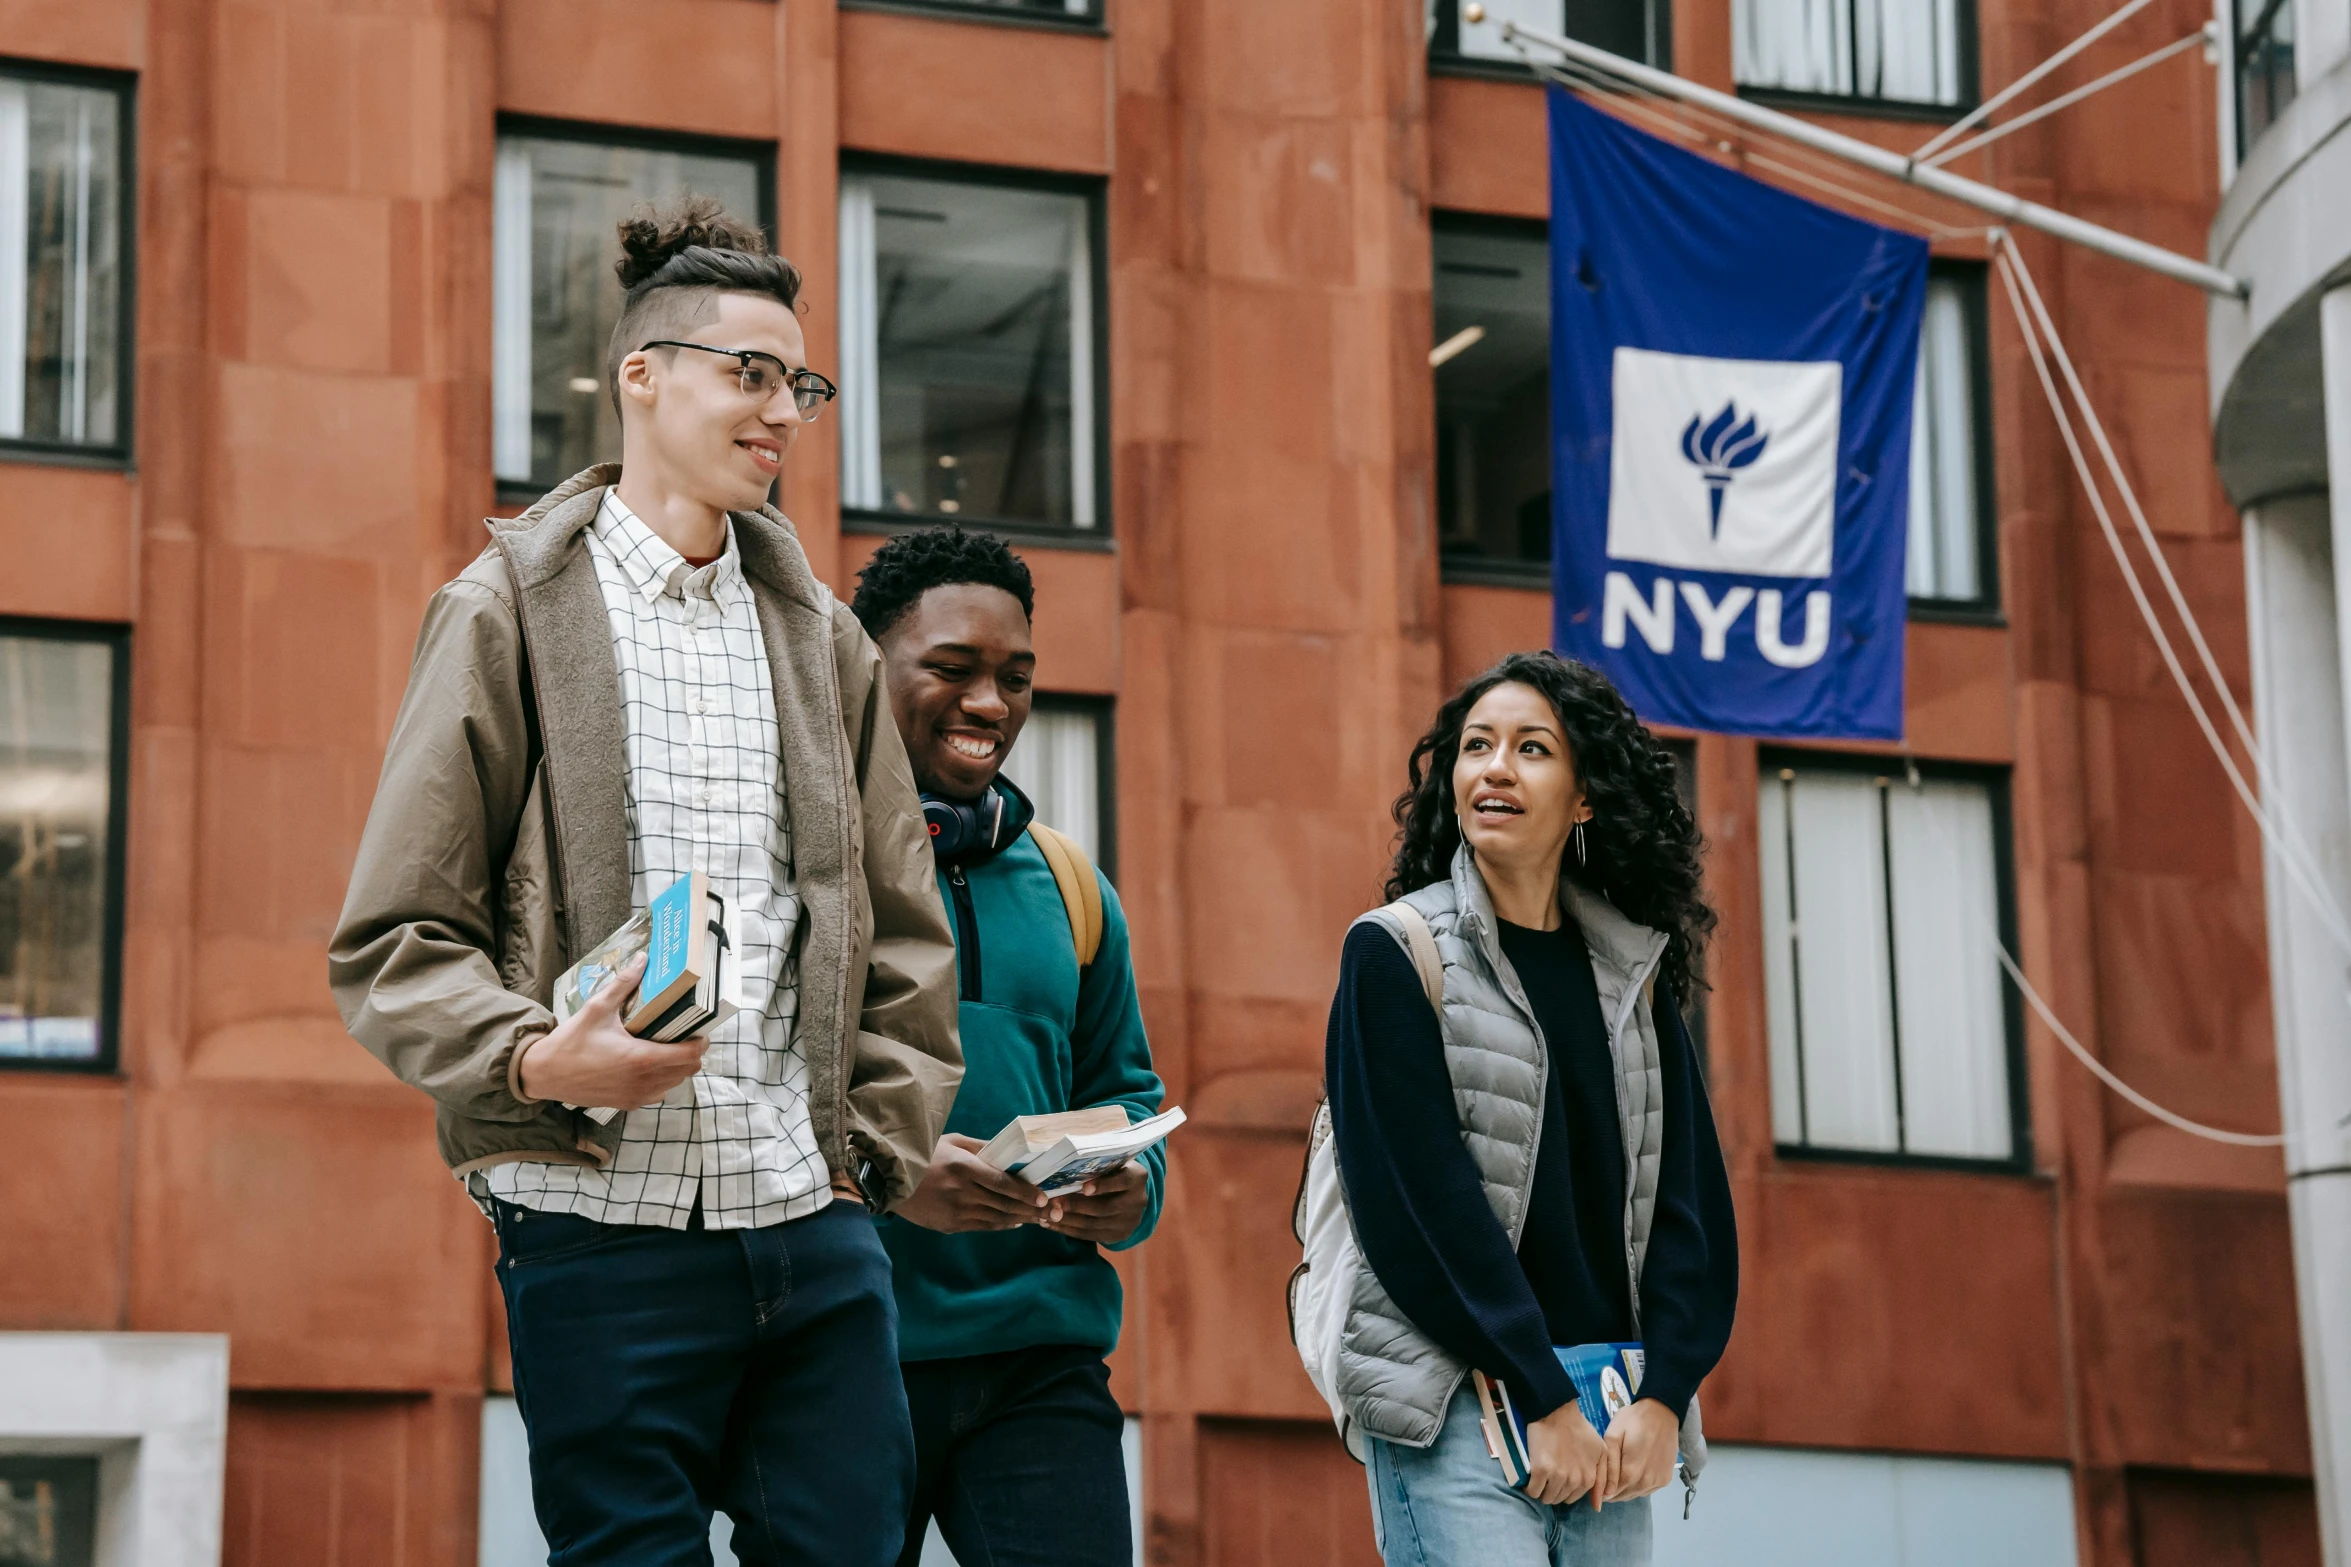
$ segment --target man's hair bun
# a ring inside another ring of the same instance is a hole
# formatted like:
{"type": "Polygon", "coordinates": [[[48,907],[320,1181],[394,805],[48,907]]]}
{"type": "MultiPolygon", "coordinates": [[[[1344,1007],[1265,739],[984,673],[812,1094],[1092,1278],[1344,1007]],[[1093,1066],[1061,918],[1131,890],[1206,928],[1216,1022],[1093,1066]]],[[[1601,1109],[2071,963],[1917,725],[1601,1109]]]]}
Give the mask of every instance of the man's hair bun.
{"type": "Polygon", "coordinates": [[[621,252],[614,269],[625,292],[651,280],[677,258],[695,247],[762,257],[769,253],[765,237],[758,229],[734,217],[716,197],[690,194],[658,207],[643,207],[621,222],[617,233],[621,252]]]}

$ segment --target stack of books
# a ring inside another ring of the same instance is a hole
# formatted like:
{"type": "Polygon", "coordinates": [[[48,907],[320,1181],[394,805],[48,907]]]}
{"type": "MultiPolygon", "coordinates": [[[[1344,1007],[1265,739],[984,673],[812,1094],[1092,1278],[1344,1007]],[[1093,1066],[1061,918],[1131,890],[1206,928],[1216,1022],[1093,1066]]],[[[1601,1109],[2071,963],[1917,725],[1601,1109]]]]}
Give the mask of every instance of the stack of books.
{"type": "Polygon", "coordinates": [[[1125,1107],[1113,1104],[1064,1112],[1016,1117],[980,1151],[981,1160],[997,1168],[1020,1176],[1050,1196],[1071,1192],[1094,1176],[1124,1164],[1162,1142],[1186,1117],[1178,1107],[1130,1124],[1125,1107]]]}
{"type": "MultiPolygon", "coordinates": [[[[738,1008],[725,904],[699,872],[679,877],[557,980],[552,1007],[559,1022],[576,1014],[641,953],[647,960],[634,997],[623,1004],[622,1023],[629,1033],[666,1042],[694,1038],[724,1023],[738,1008]]],[[[608,1121],[618,1110],[599,1106],[586,1112],[600,1123],[608,1121]]]]}
{"type": "MultiPolygon", "coordinates": [[[[1554,1351],[1575,1389],[1579,1408],[1596,1433],[1605,1436],[1615,1415],[1635,1401],[1646,1361],[1643,1345],[1634,1342],[1556,1346],[1554,1351]]],[[[1472,1369],[1472,1383],[1479,1405],[1486,1446],[1501,1466],[1506,1484],[1522,1488],[1531,1470],[1526,1422],[1516,1409],[1502,1380],[1472,1369]]]]}

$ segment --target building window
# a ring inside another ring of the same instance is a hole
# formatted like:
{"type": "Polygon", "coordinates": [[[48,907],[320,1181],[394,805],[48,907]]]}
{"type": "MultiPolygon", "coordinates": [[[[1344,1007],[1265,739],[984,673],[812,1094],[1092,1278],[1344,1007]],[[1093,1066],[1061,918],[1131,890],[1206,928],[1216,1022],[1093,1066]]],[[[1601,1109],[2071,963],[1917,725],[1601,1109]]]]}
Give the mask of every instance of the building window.
{"type": "Polygon", "coordinates": [[[120,452],[127,447],[129,336],[129,95],[127,89],[0,70],[0,443],[69,452],[120,452]]]}
{"type": "Polygon", "coordinates": [[[1437,509],[1442,556],[1449,575],[1476,575],[1482,567],[1547,581],[1552,542],[1549,365],[1550,304],[1547,238],[1542,224],[1439,214],[1433,226],[1434,379],[1437,426],[1437,509]]]}
{"type": "Polygon", "coordinates": [[[1041,694],[1003,767],[1004,774],[1032,800],[1039,820],[1073,837],[1106,872],[1115,854],[1115,829],[1112,805],[1115,783],[1110,704],[1103,700],[1041,694]]]}
{"type": "Polygon", "coordinates": [[[0,1454],[0,1567],[94,1567],[100,1465],[97,1457],[73,1455],[0,1454]]]}
{"type": "Polygon", "coordinates": [[[546,489],[597,462],[620,459],[620,423],[605,376],[605,357],[624,297],[614,271],[617,224],[636,207],[690,193],[717,197],[732,213],[772,230],[773,167],[767,153],[705,145],[626,143],[544,131],[499,136],[494,179],[493,329],[493,463],[500,483],[546,489]]]}
{"type": "Polygon", "coordinates": [[[1784,1150],[2021,1163],[2026,1156],[2015,1046],[2020,1030],[1992,942],[2008,935],[2004,792],[1982,774],[1936,773],[1918,786],[1859,767],[1812,763],[1764,768],[1759,829],[1774,1135],[1784,1150]]]}
{"type": "Polygon", "coordinates": [[[1907,571],[1909,596],[1912,600],[1988,608],[1996,597],[1989,471],[1987,358],[1984,316],[1984,279],[1981,267],[1938,263],[1930,275],[1922,326],[1913,409],[1907,571]]]}
{"type": "Polygon", "coordinates": [[[111,1067],[119,960],[128,702],[127,641],[119,629],[0,620],[0,1066],[100,1069],[111,1067]]]}
{"type": "Polygon", "coordinates": [[[2234,46],[2237,98],[2237,155],[2241,159],[2264,130],[2280,116],[2295,97],[2297,91],[2292,0],[2235,0],[2237,35],[2234,46]]]}
{"type": "Polygon", "coordinates": [[[1462,0],[1426,0],[1425,16],[1432,61],[1440,66],[1492,64],[1522,66],[1528,57],[1556,61],[1557,52],[1530,47],[1526,57],[1501,35],[1501,23],[1510,20],[1532,30],[1563,36],[1660,69],[1671,69],[1671,0],[1485,0],[1482,19],[1474,22],[1462,17],[1462,0]]]}
{"type": "Polygon", "coordinates": [[[1057,530],[1093,530],[1101,517],[1097,203],[1092,194],[1007,181],[851,170],[840,187],[842,493],[844,510],[887,519],[928,518],[1057,530]]]}
{"type": "Polygon", "coordinates": [[[1739,87],[1818,99],[1947,110],[1966,107],[1974,93],[1973,7],[1969,0],[1733,0],[1733,75],[1739,87]]]}

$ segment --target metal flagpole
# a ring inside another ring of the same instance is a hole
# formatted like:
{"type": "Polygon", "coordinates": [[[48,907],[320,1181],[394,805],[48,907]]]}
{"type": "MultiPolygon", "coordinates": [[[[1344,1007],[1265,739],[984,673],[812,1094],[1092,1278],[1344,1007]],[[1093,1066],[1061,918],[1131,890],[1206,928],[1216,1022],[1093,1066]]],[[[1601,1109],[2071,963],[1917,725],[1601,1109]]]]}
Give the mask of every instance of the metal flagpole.
{"type": "Polygon", "coordinates": [[[1581,42],[1540,32],[1506,19],[1499,24],[1502,38],[1554,51],[1585,66],[1721,116],[2037,230],[2228,298],[2243,299],[2250,293],[2246,281],[2210,265],[1934,167],[1791,116],[1641,64],[1581,42]]]}

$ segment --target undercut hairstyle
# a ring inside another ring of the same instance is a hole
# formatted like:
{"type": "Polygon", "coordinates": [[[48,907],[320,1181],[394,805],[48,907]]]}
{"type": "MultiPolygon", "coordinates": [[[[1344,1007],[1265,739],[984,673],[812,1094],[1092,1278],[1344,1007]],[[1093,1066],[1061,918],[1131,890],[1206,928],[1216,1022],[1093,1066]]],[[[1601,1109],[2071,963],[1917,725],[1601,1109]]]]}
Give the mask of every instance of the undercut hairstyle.
{"type": "Polygon", "coordinates": [[[720,294],[735,292],[771,297],[795,311],[802,280],[798,267],[770,251],[761,230],[731,215],[717,198],[689,194],[661,205],[640,208],[617,227],[620,253],[614,268],[626,296],[608,346],[605,377],[615,411],[619,412],[618,372],[623,359],[651,340],[684,338],[716,317],[720,294]]]}
{"type": "Polygon", "coordinates": [[[967,583],[999,588],[1016,598],[1025,618],[1033,619],[1033,585],[1028,567],[999,537],[952,526],[944,529],[925,527],[898,534],[886,542],[859,573],[859,584],[851,608],[870,636],[878,641],[932,588],[967,583]]]}
{"type": "Polygon", "coordinates": [[[1679,792],[1673,755],[1641,722],[1606,676],[1586,665],[1544,650],[1511,654],[1475,678],[1441,706],[1431,727],[1415,746],[1408,765],[1409,786],[1392,807],[1400,831],[1384,896],[1391,901],[1447,878],[1462,837],[1455,809],[1453,774],[1467,717],[1477,701],[1500,684],[1521,683],[1543,695],[1560,721],[1575,776],[1593,812],[1584,829],[1586,856],[1563,855],[1562,874],[1627,916],[1669,938],[1658,977],[1686,1014],[1704,981],[1701,956],[1718,917],[1703,897],[1700,830],[1679,792]]]}

